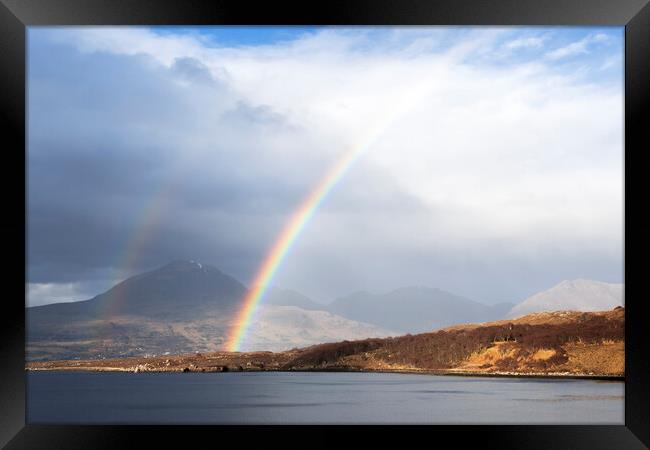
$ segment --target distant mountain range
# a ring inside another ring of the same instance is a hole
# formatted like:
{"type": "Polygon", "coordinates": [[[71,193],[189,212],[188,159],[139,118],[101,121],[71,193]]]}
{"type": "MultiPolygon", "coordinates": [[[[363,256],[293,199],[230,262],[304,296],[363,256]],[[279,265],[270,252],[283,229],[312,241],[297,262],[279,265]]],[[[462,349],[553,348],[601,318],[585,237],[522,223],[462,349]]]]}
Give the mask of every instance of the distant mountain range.
{"type": "Polygon", "coordinates": [[[461,323],[484,322],[499,319],[514,306],[510,303],[502,303],[492,306],[488,306],[442,290],[428,287],[405,287],[383,294],[372,294],[365,292],[359,292],[338,299],[328,306],[328,310],[336,314],[356,320],[361,320],[393,330],[408,333],[429,331],[446,326],[461,323]]]}
{"type": "Polygon", "coordinates": [[[269,305],[292,306],[298,307],[306,310],[319,311],[327,310],[327,305],[315,302],[306,296],[298,292],[292,290],[273,287],[268,290],[263,300],[264,304],[269,305]]]}
{"type": "MultiPolygon", "coordinates": [[[[213,266],[192,261],[175,261],[160,268],[130,278],[89,300],[27,308],[27,358],[31,360],[100,358],[172,354],[195,352],[212,352],[221,350],[241,301],[247,291],[246,286],[213,266]]],[[[243,351],[261,350],[278,351],[326,342],[381,337],[428,331],[456,324],[485,322],[547,309],[605,310],[622,303],[622,285],[577,280],[564,283],[530,298],[518,305],[504,303],[488,306],[439,289],[424,287],[405,287],[381,294],[358,292],[338,299],[328,305],[315,302],[299,292],[277,288],[269,289],[249,331],[243,351]]]]}
{"type": "Polygon", "coordinates": [[[612,309],[617,306],[623,306],[623,284],[615,284],[583,279],[564,281],[549,289],[531,296],[515,306],[508,312],[507,317],[514,318],[536,312],[561,310],[596,311],[612,309]]]}

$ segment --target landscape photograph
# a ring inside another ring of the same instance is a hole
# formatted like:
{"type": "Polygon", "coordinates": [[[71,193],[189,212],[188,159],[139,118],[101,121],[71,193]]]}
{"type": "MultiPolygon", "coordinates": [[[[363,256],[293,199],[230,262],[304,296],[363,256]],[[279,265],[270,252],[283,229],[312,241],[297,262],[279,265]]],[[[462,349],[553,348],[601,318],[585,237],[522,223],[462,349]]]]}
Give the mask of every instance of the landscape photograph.
{"type": "Polygon", "coordinates": [[[27,29],[26,272],[26,419],[34,424],[624,424],[625,379],[624,212],[624,27],[348,26],[32,26],[27,29]]]}

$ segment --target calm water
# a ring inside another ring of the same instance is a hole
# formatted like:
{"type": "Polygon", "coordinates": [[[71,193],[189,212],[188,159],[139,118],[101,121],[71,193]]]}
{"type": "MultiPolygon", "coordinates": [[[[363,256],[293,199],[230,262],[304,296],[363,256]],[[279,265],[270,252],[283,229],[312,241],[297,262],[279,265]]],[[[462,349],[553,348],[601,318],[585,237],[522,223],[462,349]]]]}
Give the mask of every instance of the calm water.
{"type": "Polygon", "coordinates": [[[27,410],[29,423],[146,424],[190,423],[195,424],[239,423],[261,424],[306,423],[352,424],[363,423],[425,423],[500,424],[504,423],[611,424],[624,424],[624,384],[620,382],[457,377],[399,374],[359,373],[192,373],[181,374],[83,373],[30,372],[27,376],[27,410]]]}

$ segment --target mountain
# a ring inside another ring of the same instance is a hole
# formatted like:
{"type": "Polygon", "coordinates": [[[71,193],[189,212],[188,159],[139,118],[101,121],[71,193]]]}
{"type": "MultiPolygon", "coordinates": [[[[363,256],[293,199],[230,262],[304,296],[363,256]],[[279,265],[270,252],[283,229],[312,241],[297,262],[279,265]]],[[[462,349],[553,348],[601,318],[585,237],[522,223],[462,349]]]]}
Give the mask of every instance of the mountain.
{"type": "Polygon", "coordinates": [[[160,268],[128,279],[92,300],[109,309],[113,307],[118,308],[120,313],[142,315],[150,317],[159,317],[171,314],[184,314],[196,308],[215,307],[227,309],[234,308],[245,294],[247,289],[242,283],[212,266],[192,261],[174,261],[160,268]]]}
{"type": "Polygon", "coordinates": [[[610,309],[619,306],[623,306],[623,284],[615,284],[583,279],[578,279],[570,281],[566,280],[547,290],[531,296],[515,306],[508,312],[507,317],[517,317],[534,312],[558,310],[593,311],[610,309]]]}
{"type": "MultiPolygon", "coordinates": [[[[100,358],[220,350],[231,328],[236,312],[248,289],[235,279],[212,266],[192,261],[175,261],[158,269],[134,276],[118,284],[106,292],[85,301],[45,305],[26,309],[27,331],[27,358],[31,360],[46,359],[100,358]]],[[[256,315],[256,324],[250,328],[245,349],[266,345],[265,350],[280,350],[339,339],[357,339],[372,336],[388,336],[392,332],[324,312],[303,309],[296,306],[263,305],[256,315]]],[[[287,302],[310,307],[310,299],[286,290],[272,295],[287,302]]]]}
{"type": "Polygon", "coordinates": [[[270,305],[289,306],[295,306],[306,310],[321,311],[326,310],[326,305],[320,304],[315,302],[301,293],[291,290],[274,287],[274,288],[269,289],[263,300],[264,304],[270,305]]]}
{"type": "Polygon", "coordinates": [[[129,278],[90,300],[32,307],[27,310],[34,319],[50,319],[58,316],[69,317],[83,317],[88,318],[103,315],[107,317],[113,314],[129,315],[162,316],[172,311],[180,313],[189,308],[216,306],[226,308],[233,308],[246,292],[246,287],[235,279],[221,272],[214,267],[191,261],[173,261],[163,267],[129,278]]]}
{"type": "Polygon", "coordinates": [[[503,318],[505,313],[511,308],[513,304],[501,303],[491,307],[439,289],[418,286],[400,288],[384,294],[373,294],[366,292],[357,292],[345,297],[339,298],[328,306],[328,311],[353,320],[359,320],[392,330],[408,333],[427,331],[458,323],[481,322],[503,318]]]}

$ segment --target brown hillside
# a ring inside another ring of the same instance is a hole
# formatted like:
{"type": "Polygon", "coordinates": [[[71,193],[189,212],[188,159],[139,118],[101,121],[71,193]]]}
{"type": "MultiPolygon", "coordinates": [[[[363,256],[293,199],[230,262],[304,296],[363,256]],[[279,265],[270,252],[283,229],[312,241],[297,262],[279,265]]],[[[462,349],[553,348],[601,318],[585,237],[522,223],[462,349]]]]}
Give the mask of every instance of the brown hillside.
{"type": "Polygon", "coordinates": [[[287,363],[287,367],[307,369],[345,367],[349,368],[448,371],[503,372],[534,373],[561,372],[588,374],[592,373],[624,375],[624,309],[590,313],[568,311],[532,314],[515,320],[454,326],[434,332],[390,338],[318,345],[306,349],[287,363]]]}

